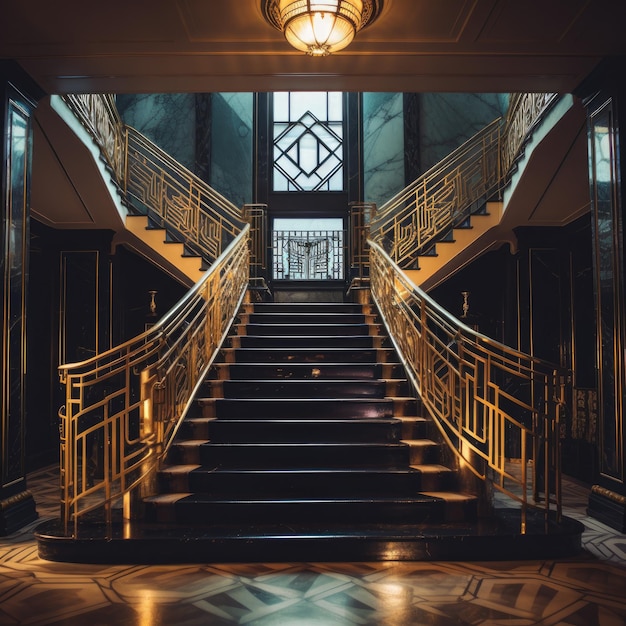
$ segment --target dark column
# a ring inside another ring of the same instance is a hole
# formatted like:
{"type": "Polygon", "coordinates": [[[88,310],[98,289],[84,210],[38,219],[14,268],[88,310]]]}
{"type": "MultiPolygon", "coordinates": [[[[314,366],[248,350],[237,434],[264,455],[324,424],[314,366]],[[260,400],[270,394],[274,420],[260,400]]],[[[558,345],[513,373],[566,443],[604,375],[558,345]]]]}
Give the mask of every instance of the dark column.
{"type": "Polygon", "coordinates": [[[405,163],[405,184],[408,185],[416,179],[422,174],[420,148],[420,94],[414,93],[404,93],[403,98],[404,120],[404,141],[405,163]]]}
{"type": "Polygon", "coordinates": [[[270,156],[272,153],[270,147],[269,106],[270,97],[268,93],[255,93],[254,100],[254,125],[253,170],[253,202],[258,203],[268,203],[270,190],[269,184],[270,178],[270,156]]]}
{"type": "Polygon", "coordinates": [[[589,501],[588,513],[622,532],[626,531],[626,477],[624,445],[626,430],[624,418],[626,395],[626,320],[624,316],[625,297],[624,240],[624,201],[622,193],[624,140],[621,136],[620,119],[626,119],[626,100],[624,60],[619,59],[602,67],[583,88],[583,97],[587,109],[593,242],[594,248],[593,260],[596,314],[598,390],[598,450],[599,466],[589,501]]]}
{"type": "Polygon", "coordinates": [[[37,517],[34,500],[26,485],[25,446],[26,301],[28,274],[29,222],[29,201],[32,149],[32,116],[38,99],[42,94],[12,62],[0,62],[0,74],[2,93],[0,103],[3,125],[3,138],[1,150],[2,176],[1,180],[3,213],[0,225],[2,253],[0,257],[0,272],[3,280],[0,285],[2,342],[1,343],[2,369],[0,397],[1,408],[0,441],[0,535],[9,534],[37,517]]]}
{"type": "Polygon", "coordinates": [[[195,164],[194,173],[208,184],[211,179],[211,154],[212,132],[212,94],[208,93],[199,93],[195,95],[196,130],[195,141],[195,164]]]}

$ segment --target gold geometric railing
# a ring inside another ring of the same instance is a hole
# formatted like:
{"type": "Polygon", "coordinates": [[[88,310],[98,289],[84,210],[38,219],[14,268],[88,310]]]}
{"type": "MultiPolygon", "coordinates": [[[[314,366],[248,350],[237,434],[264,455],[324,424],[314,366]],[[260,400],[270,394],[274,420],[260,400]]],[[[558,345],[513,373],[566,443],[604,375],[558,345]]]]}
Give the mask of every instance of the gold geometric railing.
{"type": "Polygon", "coordinates": [[[125,192],[127,197],[135,207],[146,208],[151,219],[159,225],[175,232],[184,239],[185,245],[210,261],[214,260],[243,227],[243,218],[238,208],[142,135],[130,127],[126,127],[127,141],[125,192]]]}
{"type": "Polygon", "coordinates": [[[119,115],[115,102],[114,96],[107,94],[70,94],[62,97],[64,101],[81,124],[89,133],[98,146],[102,155],[112,172],[118,185],[122,187],[125,176],[126,164],[126,138],[125,127],[119,115]]]}
{"type": "Polygon", "coordinates": [[[372,237],[381,243],[396,263],[405,268],[414,267],[420,254],[440,236],[466,219],[473,205],[498,189],[501,175],[499,164],[501,124],[499,119],[489,125],[395,196],[380,207],[371,224],[372,237]]]}
{"type": "Polygon", "coordinates": [[[181,418],[214,359],[232,323],[247,288],[249,263],[248,242],[249,226],[246,226],[205,275],[161,321],[144,333],[112,349],[83,362],[59,366],[60,378],[66,389],[66,401],[59,414],[61,426],[61,456],[62,518],[66,535],[78,535],[80,521],[91,512],[104,510],[106,522],[111,522],[117,508],[121,518],[130,519],[132,500],[148,490],[154,473],[176,432],[181,418]]]}
{"type": "Polygon", "coordinates": [[[471,329],[449,314],[406,278],[405,274],[377,243],[370,240],[371,293],[410,377],[426,408],[450,446],[464,463],[479,477],[522,504],[524,519],[528,505],[541,506],[547,511],[554,510],[558,519],[561,514],[559,439],[561,419],[570,377],[568,372],[499,343],[471,329]],[[519,473],[510,471],[506,463],[509,458],[519,459],[519,473]]]}
{"type": "Polygon", "coordinates": [[[122,123],[116,108],[114,97],[110,95],[89,94],[85,95],[68,95],[62,98],[88,131],[100,149],[115,177],[117,183],[128,204],[137,212],[147,214],[154,223],[183,238],[186,246],[209,262],[214,261],[245,225],[241,210],[136,130],[122,123]]]}
{"type": "Polygon", "coordinates": [[[556,94],[521,94],[512,96],[506,120],[496,119],[457,149],[380,207],[371,224],[371,237],[383,246],[395,263],[405,269],[417,268],[418,257],[452,229],[465,221],[488,199],[498,194],[509,179],[511,169],[533,127],[556,98],[556,94]]]}
{"type": "Polygon", "coordinates": [[[139,133],[121,122],[113,95],[65,95],[64,101],[98,146],[127,204],[150,218],[153,223],[181,236],[187,246],[212,264],[208,272],[159,323],[144,333],[112,349],[80,363],[64,364],[59,367],[61,382],[65,385],[66,401],[60,412],[61,438],[62,517],[66,534],[77,534],[80,520],[91,512],[104,510],[109,523],[118,507],[123,518],[130,517],[133,498],[150,489],[151,479],[178,427],[179,422],[217,352],[234,318],[248,285],[250,258],[250,226],[245,223],[247,218],[257,226],[263,221],[263,208],[258,206],[253,218],[247,215],[139,133]]]}
{"type": "Polygon", "coordinates": [[[509,178],[513,164],[520,154],[524,143],[528,138],[533,128],[542,118],[544,114],[557,97],[555,93],[535,93],[527,94],[520,93],[511,95],[506,117],[503,126],[502,138],[500,154],[501,170],[504,182],[509,178]]]}

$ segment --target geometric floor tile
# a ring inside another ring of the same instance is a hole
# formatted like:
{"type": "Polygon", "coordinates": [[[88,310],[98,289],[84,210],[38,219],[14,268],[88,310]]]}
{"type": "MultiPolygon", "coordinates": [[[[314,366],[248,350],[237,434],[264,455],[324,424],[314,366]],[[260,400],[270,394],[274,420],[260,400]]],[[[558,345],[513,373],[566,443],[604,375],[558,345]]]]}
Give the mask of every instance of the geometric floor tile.
{"type": "Polygon", "coordinates": [[[585,515],[586,492],[583,487],[564,478],[565,514],[582,521],[587,528],[583,536],[584,552],[576,558],[511,562],[270,563],[211,564],[162,566],[69,564],[48,562],[38,557],[32,530],[43,520],[57,515],[58,479],[56,468],[47,468],[28,477],[40,514],[39,521],[0,541],[0,625],[116,626],[207,625],[214,626],[407,626],[426,624],[433,626],[521,626],[540,625],[605,626],[626,625],[626,537],[585,515]]]}

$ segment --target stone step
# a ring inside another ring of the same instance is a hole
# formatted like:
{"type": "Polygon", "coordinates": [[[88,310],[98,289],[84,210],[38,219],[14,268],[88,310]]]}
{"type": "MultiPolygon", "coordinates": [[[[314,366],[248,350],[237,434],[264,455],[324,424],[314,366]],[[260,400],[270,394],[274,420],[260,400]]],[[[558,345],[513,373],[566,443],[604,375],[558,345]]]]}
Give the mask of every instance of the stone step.
{"type": "Polygon", "coordinates": [[[405,395],[410,391],[408,381],[396,379],[384,380],[351,380],[339,379],[327,380],[311,379],[301,380],[284,379],[256,380],[246,379],[244,380],[217,380],[205,383],[201,391],[213,398],[265,399],[276,398],[284,399],[331,398],[336,399],[359,398],[381,398],[405,395]]]}
{"type": "Polygon", "coordinates": [[[371,469],[351,468],[283,470],[279,469],[260,470],[240,469],[228,469],[210,470],[200,465],[178,465],[165,468],[158,473],[158,482],[161,493],[190,492],[216,495],[249,499],[252,495],[265,494],[280,494],[284,497],[292,498],[296,495],[311,497],[343,497],[376,493],[395,494],[413,494],[423,491],[446,491],[452,486],[456,473],[443,465],[432,464],[403,468],[383,468],[371,469]]]}
{"type": "MultiPolygon", "coordinates": [[[[404,425],[401,420],[393,418],[365,418],[297,420],[283,419],[278,420],[242,419],[232,420],[199,417],[185,420],[179,429],[179,438],[211,441],[224,443],[231,442],[283,443],[297,441],[320,442],[399,442],[404,435],[404,425]]],[[[411,434],[415,437],[415,429],[411,434]]]]}
{"type": "Polygon", "coordinates": [[[220,351],[223,361],[227,363],[244,363],[248,364],[259,363],[335,363],[340,362],[363,363],[382,363],[397,362],[397,357],[394,350],[390,347],[376,348],[372,347],[358,348],[352,347],[348,350],[344,347],[339,346],[335,343],[329,346],[280,347],[271,346],[259,347],[225,347],[220,351]]]}
{"type": "MultiPolygon", "coordinates": [[[[209,378],[224,380],[231,379],[235,380],[250,379],[287,379],[294,380],[312,379],[321,380],[336,379],[369,380],[399,378],[405,375],[403,367],[400,363],[327,363],[323,361],[317,364],[303,363],[218,363],[214,365],[209,374],[209,378]]],[[[212,383],[209,379],[208,384],[212,383]]]]}
{"type": "Polygon", "coordinates": [[[190,417],[213,417],[231,419],[296,419],[377,418],[402,417],[417,414],[418,402],[412,397],[387,398],[351,398],[345,399],[328,398],[286,399],[274,398],[197,398],[191,410],[190,417]]]}
{"type": "Polygon", "coordinates": [[[242,524],[249,525],[252,519],[255,525],[280,521],[284,524],[296,523],[317,524],[321,523],[338,524],[344,527],[367,520],[369,524],[388,523],[416,524],[421,523],[442,523],[470,519],[476,516],[477,500],[471,496],[459,496],[451,492],[449,501],[445,492],[434,494],[417,494],[411,497],[380,494],[376,497],[324,498],[311,498],[275,499],[260,497],[243,500],[224,499],[206,494],[179,493],[175,494],[162,494],[145,499],[147,521],[189,526],[202,525],[211,520],[221,524],[242,524]]]}
{"type": "Polygon", "coordinates": [[[209,468],[293,469],[314,468],[320,469],[337,468],[406,468],[410,463],[419,464],[434,463],[439,460],[440,445],[431,440],[417,449],[401,442],[383,443],[328,442],[246,443],[220,443],[198,440],[176,441],[170,448],[167,459],[168,464],[199,464],[209,468]]]}
{"type": "MultiPolygon", "coordinates": [[[[392,347],[388,337],[373,335],[330,335],[326,334],[316,335],[299,334],[294,336],[286,335],[237,335],[227,338],[231,348],[314,348],[318,349],[333,348],[358,348],[377,348],[392,347]]],[[[306,329],[302,329],[305,334],[306,329]]]]}

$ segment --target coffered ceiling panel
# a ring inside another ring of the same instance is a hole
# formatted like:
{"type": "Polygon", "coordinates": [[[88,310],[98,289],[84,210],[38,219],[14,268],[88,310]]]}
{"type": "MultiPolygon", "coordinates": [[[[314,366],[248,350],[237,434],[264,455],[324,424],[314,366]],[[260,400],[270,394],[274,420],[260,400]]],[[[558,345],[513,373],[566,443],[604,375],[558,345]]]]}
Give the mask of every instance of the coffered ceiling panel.
{"type": "Polygon", "coordinates": [[[454,43],[459,39],[468,20],[475,8],[476,0],[448,0],[444,2],[429,0],[415,0],[409,3],[401,0],[394,0],[388,8],[375,23],[358,35],[374,40],[386,40],[398,42],[454,43]]]}
{"type": "Polygon", "coordinates": [[[484,43],[496,42],[501,43],[521,42],[553,46],[558,45],[581,17],[585,8],[590,4],[590,0],[552,0],[544,2],[511,0],[500,0],[495,5],[484,26],[480,41],[484,43]]]}

